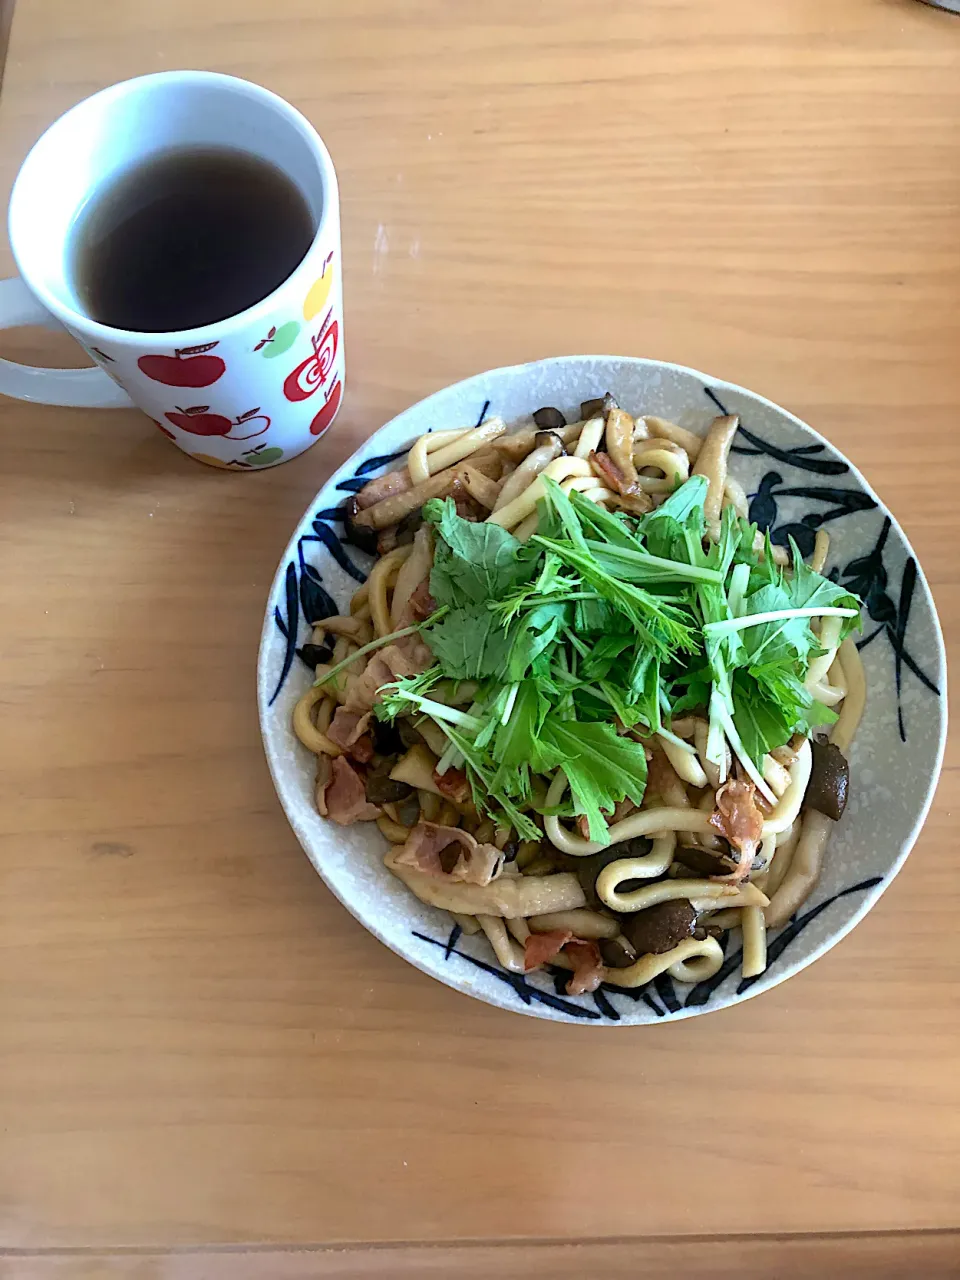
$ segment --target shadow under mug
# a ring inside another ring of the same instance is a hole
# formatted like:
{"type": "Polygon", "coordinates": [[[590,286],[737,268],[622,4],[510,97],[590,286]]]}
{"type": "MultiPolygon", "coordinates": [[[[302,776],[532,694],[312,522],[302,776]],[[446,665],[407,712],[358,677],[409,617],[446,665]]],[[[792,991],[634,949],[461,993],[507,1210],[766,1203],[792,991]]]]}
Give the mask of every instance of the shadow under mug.
{"type": "Polygon", "coordinates": [[[338,187],[334,167],[324,144],[309,122],[287,102],[262,87],[212,72],[182,71],[149,75],[114,85],[79,103],[51,125],[30,151],[15,182],[9,208],[9,239],[20,277],[0,282],[0,329],[33,323],[66,328],[99,367],[75,370],[43,369],[0,360],[0,394],[38,403],[78,407],[139,407],[176,446],[203,463],[236,471],[276,465],[305,451],[332,424],[342,400],[344,375],[342,293],[338,187]],[[70,238],[79,214],[97,192],[121,174],[154,157],[178,148],[231,148],[266,160],[288,177],[303,195],[315,227],[312,243],[296,269],[265,298],[234,316],[197,328],[165,333],[137,333],[103,325],[84,313],[69,271],[70,238]]]}

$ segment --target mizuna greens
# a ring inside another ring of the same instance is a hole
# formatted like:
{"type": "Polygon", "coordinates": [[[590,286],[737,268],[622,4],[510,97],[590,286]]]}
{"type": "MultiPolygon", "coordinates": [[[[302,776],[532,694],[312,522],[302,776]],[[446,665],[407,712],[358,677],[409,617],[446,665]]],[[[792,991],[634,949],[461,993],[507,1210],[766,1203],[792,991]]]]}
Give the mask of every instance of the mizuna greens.
{"type": "Polygon", "coordinates": [[[431,719],[449,743],[436,772],[464,768],[477,810],[512,826],[523,839],[543,838],[530,813],[584,816],[592,841],[607,843],[607,818],[624,799],[641,804],[648,774],[643,737],[658,733],[685,751],[691,748],[670,732],[671,720],[699,708],[709,720],[707,759],[723,770],[727,744],[741,767],[771,805],[776,799],[761,775],[763,757],[772,750],[837,718],[803,686],[810,661],[823,653],[810,622],[832,616],[841,619],[839,640],[859,626],[860,602],[853,594],[805,566],[795,545],[790,569],[776,566],[769,543],[756,552],[756,528],[725,506],[718,541],[706,542],[706,477],[694,475],[657,508],[638,518],[606,509],[545,477],[537,533],[523,543],[496,523],[463,520],[451,498],[429,500],[422,509],[436,540],[429,588],[437,611],[416,629],[436,660],[428,670],[383,686],[374,712],[383,722],[414,713],[431,719]],[[448,681],[475,685],[472,704],[463,710],[431,697],[431,691],[448,681]],[[559,806],[548,810],[542,776],[561,769],[569,782],[569,797],[559,806]]]}

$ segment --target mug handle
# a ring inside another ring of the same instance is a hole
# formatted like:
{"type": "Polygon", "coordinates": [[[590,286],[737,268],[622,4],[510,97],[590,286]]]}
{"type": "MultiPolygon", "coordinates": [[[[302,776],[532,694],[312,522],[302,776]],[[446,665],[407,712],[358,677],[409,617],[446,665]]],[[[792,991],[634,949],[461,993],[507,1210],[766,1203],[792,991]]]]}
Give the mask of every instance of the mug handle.
{"type": "MultiPolygon", "coordinates": [[[[68,407],[107,408],[134,408],[132,399],[101,368],[65,369],[35,368],[0,358],[0,394],[17,399],[36,403],[68,407]]],[[[30,324],[38,324],[57,329],[61,327],[34,297],[18,276],[0,281],[0,330],[30,324]]]]}

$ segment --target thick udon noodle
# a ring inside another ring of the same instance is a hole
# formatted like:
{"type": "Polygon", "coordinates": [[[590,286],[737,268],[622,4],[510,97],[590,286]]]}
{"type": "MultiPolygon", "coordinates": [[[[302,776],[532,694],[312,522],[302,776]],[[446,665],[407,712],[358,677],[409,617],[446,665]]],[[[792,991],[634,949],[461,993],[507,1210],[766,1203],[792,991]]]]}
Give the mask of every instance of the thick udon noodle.
{"type": "MultiPolygon", "coordinates": [[[[808,897],[819,877],[833,822],[803,803],[812,765],[810,743],[802,740],[765,758],[762,774],[777,802],[765,816],[759,855],[747,879],[739,884],[692,876],[675,858],[682,844],[722,850],[710,820],[721,776],[706,756],[707,722],[689,715],[666,732],[643,739],[649,756],[661,752],[656,787],[648,786],[642,804],[609,823],[611,846],[644,836],[652,841],[649,853],[610,861],[595,879],[599,908],[563,908],[564,895],[556,892],[557,868],[603,849],[554,815],[543,818],[544,842],[525,842],[491,885],[454,884],[395,864],[394,858],[420,820],[458,828],[503,850],[516,843],[511,831],[478,814],[472,803],[452,800],[439,789],[433,770],[447,743],[433,723],[417,720],[424,750],[404,764],[404,781],[415,788],[409,801],[383,804],[376,823],[392,847],[385,862],[424,901],[447,910],[463,931],[485,934],[499,962],[509,971],[524,971],[524,944],[531,933],[567,926],[580,938],[611,938],[620,933],[616,915],[681,898],[699,912],[700,933],[661,953],[639,954],[631,965],[604,970],[605,981],[620,987],[639,987],[663,972],[686,984],[712,977],[723,964],[722,932],[742,930],[742,974],[754,978],[765,970],[767,930],[783,925],[808,897]]],[[[528,539],[536,530],[544,476],[608,509],[651,510],[690,475],[701,474],[709,481],[705,509],[709,535],[716,537],[724,505],[748,515],[744,488],[727,471],[736,418],[717,418],[704,439],[659,417],[630,418],[618,411],[547,431],[521,429],[508,433],[499,418],[475,428],[430,433],[413,443],[405,469],[371,482],[359,496],[354,518],[361,527],[387,535],[432,496],[458,495],[473,504],[474,514],[528,539]],[[635,479],[633,499],[626,500],[593,461],[602,444],[621,473],[635,479]]],[[[413,593],[429,576],[433,557],[428,537],[418,536],[379,555],[365,584],[352,595],[349,614],[315,622],[314,642],[334,645],[328,662],[316,665],[317,680],[364,646],[410,623],[413,593]]],[[[865,706],[865,678],[858,650],[850,638],[839,644],[839,619],[823,618],[818,639],[825,653],[811,662],[805,683],[813,698],[840,712],[829,737],[847,755],[865,706]]],[[[336,708],[369,659],[361,655],[329,684],[312,686],[296,704],[292,723],[301,742],[322,761],[342,754],[328,733],[336,708]]],[[[811,566],[822,571],[828,552],[828,534],[818,531],[811,566]]],[[[557,804],[567,788],[560,770],[548,783],[546,805],[557,804]]],[[[446,696],[465,707],[474,690],[463,688],[446,696]]],[[[562,951],[550,963],[572,968],[562,951]]],[[[773,548],[778,563],[787,563],[783,548],[773,548]]]]}

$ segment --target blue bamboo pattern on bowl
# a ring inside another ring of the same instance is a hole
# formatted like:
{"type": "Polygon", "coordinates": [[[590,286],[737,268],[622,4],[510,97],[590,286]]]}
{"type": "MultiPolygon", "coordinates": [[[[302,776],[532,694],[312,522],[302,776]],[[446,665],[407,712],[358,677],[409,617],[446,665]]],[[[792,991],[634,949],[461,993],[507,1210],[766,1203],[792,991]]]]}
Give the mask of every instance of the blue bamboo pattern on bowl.
{"type": "MultiPolygon", "coordinates": [[[[659,1018],[688,1009],[705,1006],[715,992],[741,965],[743,950],[739,948],[725,956],[723,965],[712,978],[683,989],[686,995],[681,999],[673,979],[666,973],[658,975],[651,983],[653,990],[618,987],[614,982],[605,982],[589,996],[569,997],[564,994],[570,971],[547,967],[554,984],[554,991],[544,990],[524,975],[508,972],[494,962],[485,961],[456,947],[462,935],[459,925],[455,925],[446,941],[437,939],[416,930],[411,931],[415,937],[443,950],[445,961],[455,956],[500,980],[525,1004],[537,1002],[561,1012],[574,1019],[620,1021],[621,1015],[614,1003],[614,999],[642,1000],[659,1018]]],[[[881,882],[882,877],[873,877],[854,884],[800,915],[794,916],[770,944],[768,951],[768,969],[814,920],[841,898],[870,889],[881,882]]],[[[736,994],[742,995],[757,982],[757,977],[740,981],[736,994]]],[[[731,934],[723,936],[728,946],[731,934]]]]}

